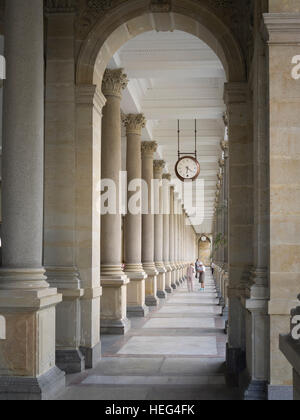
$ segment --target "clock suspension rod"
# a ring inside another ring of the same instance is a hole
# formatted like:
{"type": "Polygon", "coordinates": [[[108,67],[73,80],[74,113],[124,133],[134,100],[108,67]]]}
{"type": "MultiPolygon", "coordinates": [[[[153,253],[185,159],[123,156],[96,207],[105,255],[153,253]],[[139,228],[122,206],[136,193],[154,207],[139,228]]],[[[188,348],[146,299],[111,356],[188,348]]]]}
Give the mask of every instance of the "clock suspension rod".
{"type": "Polygon", "coordinates": [[[180,120],[178,120],[178,157],[179,159],[181,155],[180,150],[180,120]]]}
{"type": "Polygon", "coordinates": [[[197,119],[195,119],[195,157],[197,160],[197,119]]]}

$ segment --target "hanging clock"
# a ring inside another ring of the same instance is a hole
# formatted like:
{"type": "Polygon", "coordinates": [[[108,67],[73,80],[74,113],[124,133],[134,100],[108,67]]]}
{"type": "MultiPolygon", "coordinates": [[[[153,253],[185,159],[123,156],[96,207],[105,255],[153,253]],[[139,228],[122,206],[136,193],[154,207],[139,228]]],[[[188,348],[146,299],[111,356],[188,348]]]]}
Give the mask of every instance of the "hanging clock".
{"type": "Polygon", "coordinates": [[[182,181],[191,180],[193,181],[198,178],[198,177],[200,173],[200,165],[196,158],[195,158],[191,156],[184,156],[178,160],[175,167],[175,171],[178,178],[182,181]]]}
{"type": "Polygon", "coordinates": [[[178,160],[175,166],[175,172],[177,177],[183,182],[189,180],[193,181],[197,179],[200,173],[200,165],[197,159],[197,120],[195,120],[195,152],[189,153],[180,153],[180,123],[178,120],[178,160]],[[185,155],[182,157],[180,156],[185,155]],[[188,155],[195,155],[191,156],[188,155]]]}

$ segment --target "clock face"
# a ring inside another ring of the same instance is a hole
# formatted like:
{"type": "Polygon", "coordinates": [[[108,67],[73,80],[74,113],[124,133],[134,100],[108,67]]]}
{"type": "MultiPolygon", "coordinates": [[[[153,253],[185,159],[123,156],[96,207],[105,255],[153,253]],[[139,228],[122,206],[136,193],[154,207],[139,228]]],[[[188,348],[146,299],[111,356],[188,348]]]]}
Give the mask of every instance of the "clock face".
{"type": "Polygon", "coordinates": [[[201,237],[202,242],[206,242],[207,238],[204,236],[201,237]]]}
{"type": "Polygon", "coordinates": [[[194,180],[199,176],[200,170],[200,166],[198,161],[194,158],[189,156],[185,156],[178,161],[175,168],[177,177],[183,181],[188,180],[194,180]]]}

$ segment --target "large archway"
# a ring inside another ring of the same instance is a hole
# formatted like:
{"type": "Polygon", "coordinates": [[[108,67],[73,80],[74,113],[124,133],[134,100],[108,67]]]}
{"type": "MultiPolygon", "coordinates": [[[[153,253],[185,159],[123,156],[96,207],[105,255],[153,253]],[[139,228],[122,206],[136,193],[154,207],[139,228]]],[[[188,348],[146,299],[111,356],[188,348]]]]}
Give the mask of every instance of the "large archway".
{"type": "Polygon", "coordinates": [[[210,8],[192,0],[173,0],[170,9],[163,12],[155,12],[148,0],[129,0],[109,11],[105,16],[96,23],[82,44],[77,62],[76,79],[76,84],[94,84],[101,87],[103,73],[113,54],[124,44],[132,38],[144,32],[155,30],[167,31],[180,30],[196,36],[206,43],[216,54],[223,64],[227,77],[228,82],[244,82],[246,75],[244,58],[238,43],[231,31],[210,8]]]}
{"type": "MultiPolygon", "coordinates": [[[[243,126],[246,120],[239,102],[245,103],[245,66],[243,56],[238,43],[231,31],[217,15],[209,7],[190,0],[173,1],[171,8],[163,12],[152,8],[148,1],[130,0],[109,10],[99,18],[90,31],[83,37],[77,40],[78,57],[74,63],[76,70],[75,93],[75,143],[73,161],[69,159],[70,166],[75,165],[76,169],[74,184],[72,184],[75,206],[68,202],[69,221],[74,227],[74,257],[71,262],[68,243],[63,243],[61,248],[57,247],[54,254],[49,246],[51,236],[56,227],[47,227],[52,223],[47,200],[46,207],[45,262],[48,278],[53,277],[53,287],[61,271],[66,271],[68,276],[72,276],[79,290],[74,293],[74,310],[77,315],[68,321],[74,327],[78,313],[78,303],[80,299],[81,331],[76,338],[80,344],[80,348],[87,360],[86,367],[93,366],[100,352],[100,298],[101,293],[100,276],[100,240],[101,234],[99,212],[99,189],[101,178],[101,131],[102,109],[106,101],[101,89],[104,72],[114,53],[129,40],[142,33],[150,31],[172,31],[177,30],[189,33],[201,39],[212,49],[222,62],[228,83],[225,89],[225,100],[227,104],[237,105],[231,114],[234,122],[230,125],[233,134],[232,138],[236,144],[245,142],[243,126]],[[73,266],[71,270],[50,268],[58,265],[73,266]],[[62,247],[66,247],[66,264],[62,264],[62,247]],[[78,268],[79,275],[74,267],[78,268]]],[[[51,178],[46,176],[46,197],[51,196],[52,192],[56,194],[51,178]]],[[[243,261],[235,274],[238,279],[245,266],[243,261]]],[[[52,168],[48,163],[52,158],[46,149],[46,167],[52,168]]],[[[57,320],[65,314],[62,307],[57,320]]],[[[72,183],[71,179],[65,177],[64,183],[72,183]]],[[[234,159],[233,166],[238,166],[238,159],[234,159]]],[[[234,242],[233,246],[240,249],[240,245],[234,242]]],[[[196,256],[196,242],[193,248],[196,256]]],[[[67,229],[65,237],[69,239],[67,229]]],[[[58,332],[61,325],[58,320],[58,332]]]]}

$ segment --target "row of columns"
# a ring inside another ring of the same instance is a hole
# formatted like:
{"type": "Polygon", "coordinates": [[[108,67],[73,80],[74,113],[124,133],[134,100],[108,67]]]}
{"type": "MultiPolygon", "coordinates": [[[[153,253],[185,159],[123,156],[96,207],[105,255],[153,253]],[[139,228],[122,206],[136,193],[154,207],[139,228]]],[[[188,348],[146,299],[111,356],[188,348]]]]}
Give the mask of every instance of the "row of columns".
{"type": "MultiPolygon", "coordinates": [[[[160,299],[164,299],[183,281],[185,264],[184,257],[184,237],[186,216],[178,197],[170,183],[172,176],[163,173],[165,168],[165,161],[153,159],[157,148],[157,142],[142,142],[142,130],[146,124],[145,117],[141,114],[122,115],[122,122],[126,128],[127,145],[126,156],[127,185],[128,189],[127,204],[137,204],[137,211],[134,215],[129,207],[126,212],[124,226],[125,260],[122,261],[122,244],[121,211],[117,211],[115,215],[105,214],[101,216],[101,282],[103,289],[103,295],[101,309],[101,332],[111,334],[124,334],[131,327],[127,316],[147,316],[149,306],[157,306],[160,299]],[[143,185],[147,185],[148,197],[144,193],[143,185]],[[133,192],[130,184],[135,181],[133,192]],[[122,268],[123,261],[125,266],[124,272],[122,268]],[[144,206],[146,201],[149,206],[144,206]]],[[[103,111],[102,134],[102,163],[101,178],[113,180],[117,194],[117,209],[120,209],[120,201],[121,143],[121,112],[120,103],[123,89],[127,86],[127,79],[122,69],[107,69],[103,77],[102,91],[106,99],[106,104],[103,111]]]]}
{"type": "MultiPolygon", "coordinates": [[[[228,239],[228,208],[227,210],[228,202],[228,171],[229,167],[228,154],[228,143],[227,134],[226,132],[224,140],[220,144],[222,152],[222,156],[219,160],[219,168],[215,208],[215,214],[213,226],[214,239],[218,237],[219,241],[218,247],[215,249],[214,256],[214,277],[216,281],[216,286],[220,297],[220,301],[227,314],[228,308],[228,245],[227,247],[228,239]]],[[[227,132],[227,118],[225,114],[224,119],[227,132]]]]}
{"type": "MultiPolygon", "coordinates": [[[[173,243],[173,256],[164,248],[170,248],[172,238],[183,238],[174,214],[169,216],[169,227],[165,216],[127,214],[125,225],[126,247],[126,272],[123,271],[121,256],[121,214],[104,214],[100,217],[97,205],[100,193],[98,182],[101,177],[113,180],[118,190],[121,165],[121,123],[120,108],[121,92],[128,82],[122,70],[106,71],[103,81],[103,94],[94,86],[74,86],[74,72],[67,73],[67,79],[61,80],[60,71],[51,73],[46,94],[46,150],[45,163],[47,179],[44,186],[44,106],[43,1],[33,0],[29,3],[11,0],[5,8],[7,75],[4,104],[3,180],[2,266],[0,272],[0,399],[45,399],[56,395],[65,385],[65,372],[73,372],[95,366],[101,356],[100,333],[100,317],[102,332],[125,334],[130,325],[126,311],[145,316],[148,304],[157,304],[159,294],[168,293],[182,280],[182,273],[173,275],[170,286],[169,266],[176,272],[183,267],[183,255],[174,253],[178,245],[173,243]],[[162,228],[159,242],[154,236],[155,225],[162,228]],[[56,138],[52,132],[63,132],[56,138]],[[65,173],[60,172],[66,163],[65,173]]],[[[156,143],[141,144],[141,129],[145,121],[140,115],[126,120],[128,143],[128,182],[135,178],[145,179],[150,187],[154,174],[153,160],[156,143]]],[[[60,35],[62,41],[70,36],[73,16],[61,16],[60,35]]],[[[66,65],[60,56],[67,43],[59,42],[48,68],[59,62],[61,66],[66,65]]],[[[54,33],[55,22],[49,17],[49,36],[54,33]]],[[[175,196],[171,187],[170,198],[175,196]]]]}

